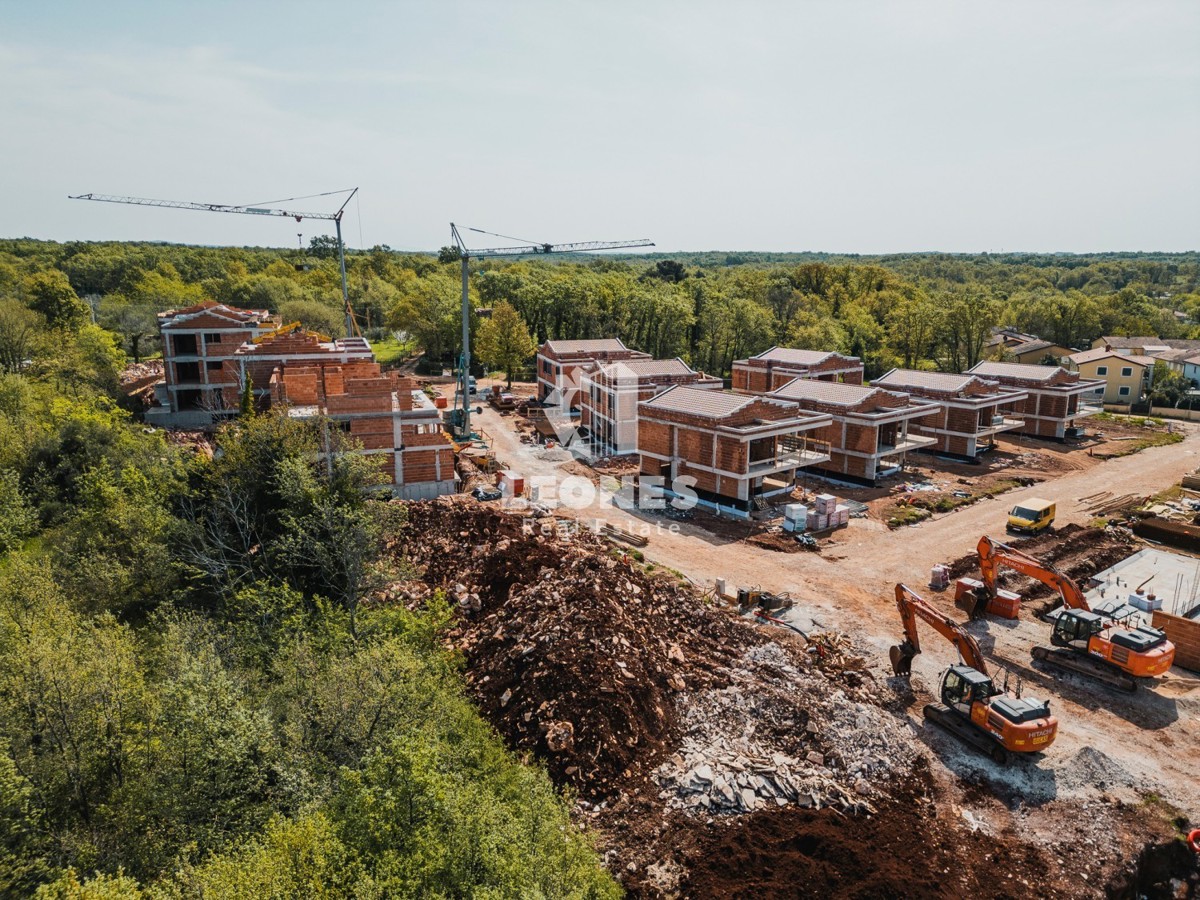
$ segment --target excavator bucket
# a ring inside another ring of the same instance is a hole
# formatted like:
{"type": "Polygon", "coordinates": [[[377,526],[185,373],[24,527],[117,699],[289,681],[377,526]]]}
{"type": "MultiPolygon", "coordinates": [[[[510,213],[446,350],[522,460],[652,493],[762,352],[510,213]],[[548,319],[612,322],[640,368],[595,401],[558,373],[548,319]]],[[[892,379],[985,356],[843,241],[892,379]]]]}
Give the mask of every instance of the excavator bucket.
{"type": "Polygon", "coordinates": [[[893,670],[896,675],[906,676],[910,674],[913,659],[916,655],[911,646],[907,642],[900,645],[893,645],[889,651],[890,658],[893,670]]]}

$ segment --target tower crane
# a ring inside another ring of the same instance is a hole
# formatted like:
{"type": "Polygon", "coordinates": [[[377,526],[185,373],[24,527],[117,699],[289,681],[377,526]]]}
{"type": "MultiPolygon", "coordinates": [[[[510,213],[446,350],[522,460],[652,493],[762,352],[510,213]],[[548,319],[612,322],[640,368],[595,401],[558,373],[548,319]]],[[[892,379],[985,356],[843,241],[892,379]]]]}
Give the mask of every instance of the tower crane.
{"type": "Polygon", "coordinates": [[[584,252],[601,250],[651,247],[655,244],[647,239],[616,241],[597,241],[555,244],[530,241],[520,238],[503,235],[469,227],[465,230],[522,243],[514,246],[479,249],[468,249],[458,227],[451,222],[451,234],[460,255],[461,263],[461,286],[462,348],[460,359],[460,404],[457,410],[459,435],[468,440],[471,434],[470,425],[469,368],[470,364],[469,303],[468,295],[469,279],[469,260],[569,252],[584,252]]]}
{"type": "Polygon", "coordinates": [[[358,187],[348,190],[328,192],[310,197],[289,199],[309,199],[346,193],[346,199],[334,213],[318,212],[299,212],[288,210],[253,206],[150,199],[146,198],[90,193],[75,195],[69,195],[69,199],[108,202],[142,206],[265,216],[290,217],[299,222],[305,219],[334,221],[337,240],[343,304],[346,321],[346,335],[350,336],[358,332],[349,300],[344,249],[341,228],[341,223],[345,208],[357,193],[358,187]]]}

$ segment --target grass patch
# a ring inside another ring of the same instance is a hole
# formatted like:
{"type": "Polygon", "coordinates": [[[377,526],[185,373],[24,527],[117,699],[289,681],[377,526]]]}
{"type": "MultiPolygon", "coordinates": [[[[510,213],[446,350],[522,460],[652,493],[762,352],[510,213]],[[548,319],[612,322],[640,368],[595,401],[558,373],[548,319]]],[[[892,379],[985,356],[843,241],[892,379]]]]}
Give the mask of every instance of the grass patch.
{"type": "Polygon", "coordinates": [[[1146,449],[1175,444],[1184,441],[1184,435],[1179,432],[1157,432],[1132,441],[1113,442],[1113,457],[1120,457],[1128,456],[1146,449]]]}
{"type": "Polygon", "coordinates": [[[887,526],[893,529],[916,524],[932,516],[931,510],[914,506],[898,507],[893,514],[887,521],[887,526]]]}
{"type": "Polygon", "coordinates": [[[962,507],[970,505],[984,498],[994,497],[1014,489],[1032,484],[1030,479],[1000,479],[978,490],[959,496],[948,494],[929,499],[917,495],[910,498],[909,505],[897,508],[886,523],[890,529],[918,523],[936,513],[948,513],[962,507]]]}
{"type": "Polygon", "coordinates": [[[393,337],[389,337],[379,341],[372,342],[371,347],[375,354],[376,360],[383,367],[396,364],[412,354],[415,348],[414,344],[411,340],[406,342],[400,342],[393,337]]]}

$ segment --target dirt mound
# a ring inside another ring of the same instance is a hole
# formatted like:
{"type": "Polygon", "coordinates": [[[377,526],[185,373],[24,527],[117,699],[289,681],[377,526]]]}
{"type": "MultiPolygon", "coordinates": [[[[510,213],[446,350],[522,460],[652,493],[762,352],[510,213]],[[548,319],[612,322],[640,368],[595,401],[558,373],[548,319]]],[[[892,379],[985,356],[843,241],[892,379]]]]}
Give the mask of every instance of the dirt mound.
{"type": "MultiPolygon", "coordinates": [[[[1027,554],[1064,572],[1086,589],[1086,583],[1093,575],[1110,567],[1135,551],[1132,540],[1123,533],[1068,524],[1053,531],[1015,542],[1014,546],[1027,554]]],[[[1002,568],[1000,579],[1004,587],[1020,594],[1027,600],[1050,599],[1058,597],[1041,583],[1002,568]]],[[[979,575],[978,555],[973,552],[950,563],[951,578],[979,575]]]]}
{"type": "Polygon", "coordinates": [[[1047,861],[1037,848],[970,830],[955,816],[939,816],[923,795],[923,783],[916,779],[896,792],[912,796],[883,805],[876,816],[847,818],[830,811],[765,811],[723,826],[699,830],[680,857],[687,872],[681,885],[683,895],[716,898],[780,897],[927,898],[1053,896],[1056,888],[1045,875],[1047,861]]]}
{"type": "Polygon", "coordinates": [[[607,797],[622,783],[655,767],[678,732],[674,694],[728,684],[728,666],[745,650],[767,640],[760,632],[720,609],[700,605],[690,589],[669,576],[652,577],[588,532],[563,535],[548,526],[457,498],[410,504],[408,533],[421,539],[404,541],[405,552],[428,586],[445,588],[462,611],[449,637],[466,657],[468,685],[485,713],[513,747],[530,750],[544,760],[556,784],[569,783],[587,800],[607,797]]]}

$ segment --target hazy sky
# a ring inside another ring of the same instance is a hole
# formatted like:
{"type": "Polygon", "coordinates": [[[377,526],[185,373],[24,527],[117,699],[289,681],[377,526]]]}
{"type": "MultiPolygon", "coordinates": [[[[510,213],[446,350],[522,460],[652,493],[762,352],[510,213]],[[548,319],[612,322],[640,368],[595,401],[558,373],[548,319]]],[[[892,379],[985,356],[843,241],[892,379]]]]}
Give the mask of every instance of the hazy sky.
{"type": "MultiPolygon", "coordinates": [[[[64,239],[147,239],[215,244],[291,245],[325,231],[320,223],[70,202],[67,193],[91,192],[227,203],[254,203],[358,185],[362,196],[345,221],[347,244],[426,249],[449,243],[448,221],[542,241],[651,238],[664,250],[995,251],[1200,250],[1200,2],[1088,2],[660,2],[322,3],[0,0],[0,235],[64,239]]],[[[292,205],[325,210],[319,200],[292,205]]]]}

